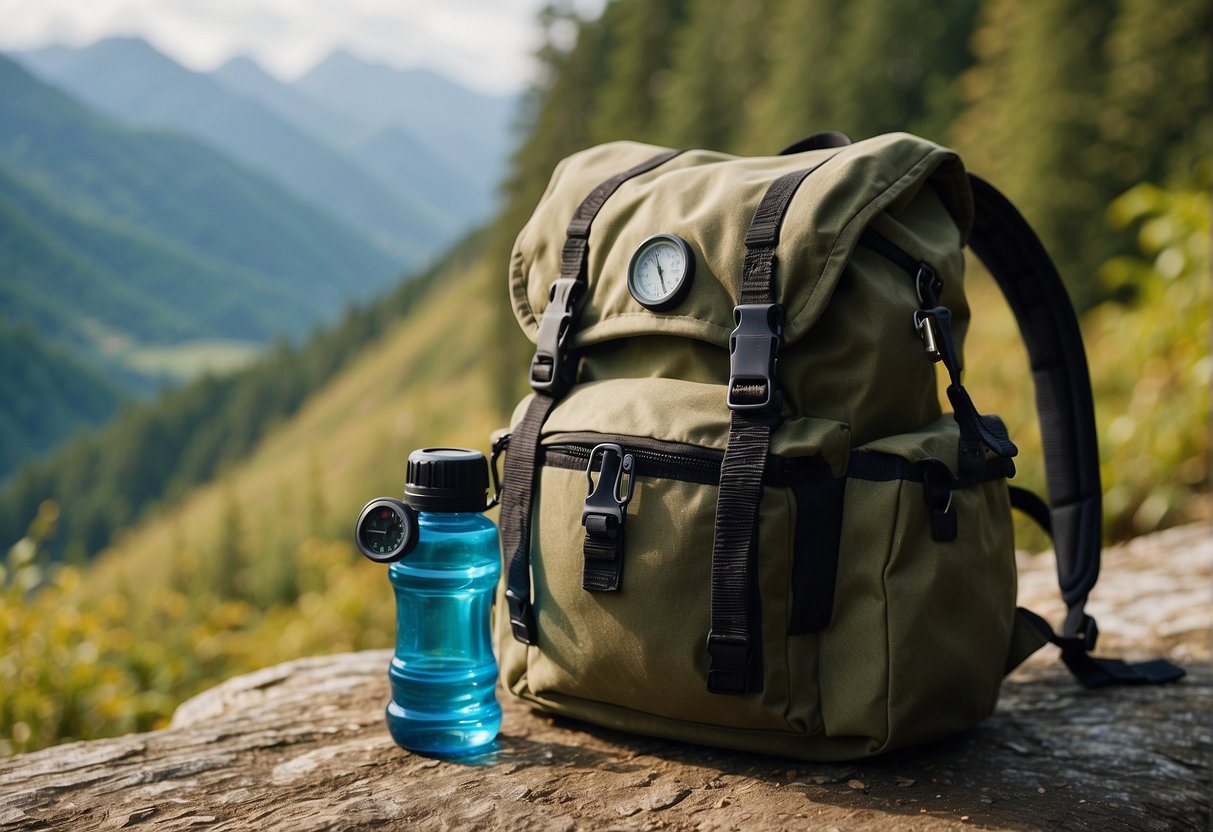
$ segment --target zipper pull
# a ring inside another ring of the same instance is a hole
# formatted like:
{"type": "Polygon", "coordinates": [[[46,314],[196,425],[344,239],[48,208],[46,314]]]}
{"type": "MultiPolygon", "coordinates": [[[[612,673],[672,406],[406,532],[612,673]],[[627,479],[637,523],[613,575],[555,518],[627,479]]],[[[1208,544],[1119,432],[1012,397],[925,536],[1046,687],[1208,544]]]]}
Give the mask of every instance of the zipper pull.
{"type": "Polygon", "coordinates": [[[597,446],[591,451],[586,470],[587,494],[580,522],[585,528],[583,586],[587,591],[601,592],[618,590],[621,579],[623,555],[623,528],[626,517],[626,508],[632,497],[635,483],[635,457],[616,444],[606,443],[597,446]],[[601,456],[601,460],[596,483],[594,476],[595,462],[601,456]]]}

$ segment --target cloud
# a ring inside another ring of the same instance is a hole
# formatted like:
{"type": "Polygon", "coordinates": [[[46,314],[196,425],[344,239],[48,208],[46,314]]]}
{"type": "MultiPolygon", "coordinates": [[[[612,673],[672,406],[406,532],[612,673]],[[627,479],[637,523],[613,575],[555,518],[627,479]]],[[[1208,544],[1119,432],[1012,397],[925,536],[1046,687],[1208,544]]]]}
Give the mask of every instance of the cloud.
{"type": "MultiPolygon", "coordinates": [[[[0,0],[0,48],[21,49],[57,42],[80,45],[111,35],[139,35],[193,69],[207,70],[238,54],[250,54],[271,71],[288,78],[298,75],[336,48],[345,48],[361,56],[402,68],[426,66],[487,92],[517,91],[530,80],[539,33],[534,20],[543,0],[231,0],[0,0]]],[[[597,10],[601,0],[579,4],[597,10]]]]}

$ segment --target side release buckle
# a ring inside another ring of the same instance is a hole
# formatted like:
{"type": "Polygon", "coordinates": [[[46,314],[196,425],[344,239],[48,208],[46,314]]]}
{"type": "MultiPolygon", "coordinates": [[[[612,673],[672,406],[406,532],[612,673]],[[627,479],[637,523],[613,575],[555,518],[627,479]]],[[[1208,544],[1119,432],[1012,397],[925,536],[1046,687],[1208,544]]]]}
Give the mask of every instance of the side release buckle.
{"type": "Polygon", "coordinates": [[[727,395],[727,406],[734,411],[769,411],[780,406],[780,397],[775,385],[776,365],[782,338],[784,310],[780,303],[764,304],[739,304],[734,309],[735,329],[730,336],[730,376],[727,395]]]}
{"type": "Polygon", "coordinates": [[[540,319],[535,353],[530,367],[530,384],[533,390],[557,396],[564,392],[572,382],[572,363],[568,361],[565,347],[573,328],[576,304],[584,288],[584,284],[573,278],[559,278],[552,284],[549,294],[549,303],[540,319]]]}

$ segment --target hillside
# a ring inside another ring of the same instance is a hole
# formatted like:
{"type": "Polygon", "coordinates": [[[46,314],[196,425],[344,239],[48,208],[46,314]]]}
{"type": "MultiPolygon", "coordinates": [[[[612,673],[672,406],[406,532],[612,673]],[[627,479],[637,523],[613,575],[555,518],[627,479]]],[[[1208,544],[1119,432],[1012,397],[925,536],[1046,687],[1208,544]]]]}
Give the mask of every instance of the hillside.
{"type": "Polygon", "coordinates": [[[102,113],[132,124],[172,130],[195,137],[268,175],[297,196],[323,208],[382,243],[403,264],[414,263],[437,252],[456,232],[455,218],[433,211],[421,195],[401,188],[389,189],[349,158],[303,132],[254,99],[237,94],[207,75],[189,71],[138,38],[111,38],[77,49],[54,47],[22,53],[17,59],[45,80],[61,88],[102,113]]]}
{"type": "MultiPolygon", "coordinates": [[[[187,137],[125,126],[97,115],[0,55],[0,318],[30,326],[37,341],[70,349],[85,364],[131,392],[150,393],[167,380],[238,365],[276,337],[301,338],[317,324],[331,321],[348,300],[369,295],[400,276],[394,259],[378,251],[374,243],[260,175],[187,137]]],[[[30,388],[10,387],[13,397],[0,403],[0,481],[32,445],[6,429],[16,424],[14,413],[36,407],[65,414],[78,411],[70,402],[39,401],[30,388]]],[[[60,439],[76,424],[55,419],[44,426],[60,439]]],[[[30,354],[31,365],[41,364],[40,355],[30,354]]]]}
{"type": "MultiPolygon", "coordinates": [[[[289,288],[309,301],[315,319],[322,319],[350,296],[364,296],[394,280],[398,273],[396,264],[362,237],[289,194],[277,184],[190,139],[160,132],[125,127],[91,112],[61,92],[41,82],[8,58],[0,56],[0,164],[19,172],[24,180],[72,207],[77,216],[102,217],[174,243],[223,267],[257,272],[272,285],[289,288]]],[[[300,331],[293,314],[288,312],[280,317],[284,329],[300,331]]]]}
{"type": "Polygon", "coordinates": [[[205,375],[178,389],[170,390],[151,401],[128,403],[116,419],[91,434],[78,436],[43,460],[25,466],[0,488],[0,549],[19,539],[46,499],[71,508],[61,519],[56,537],[46,547],[55,558],[87,559],[111,542],[113,534],[156,509],[171,504],[195,486],[205,483],[245,457],[266,436],[291,417],[305,401],[335,378],[389,327],[408,315],[436,281],[456,279],[479,256],[480,242],[474,235],[429,271],[401,282],[394,290],[366,304],[349,308],[341,321],[296,347],[280,340],[247,369],[223,375],[205,375]]]}
{"type": "Polygon", "coordinates": [[[285,284],[257,271],[220,262],[188,246],[167,241],[136,226],[77,208],[0,162],[0,297],[4,297],[3,316],[33,325],[43,338],[77,348],[100,350],[116,359],[125,347],[140,344],[170,344],[211,336],[267,343],[279,332],[302,335],[301,324],[318,317],[317,305],[285,284]]]}
{"type": "MultiPolygon", "coordinates": [[[[8,404],[0,410],[0,435],[5,438],[0,444],[0,480],[23,459],[47,451],[72,431],[82,426],[97,426],[114,414],[122,395],[118,387],[65,350],[48,346],[27,326],[18,327],[0,317],[0,400],[8,404]]],[[[0,228],[4,220],[0,214],[0,228]]]]}

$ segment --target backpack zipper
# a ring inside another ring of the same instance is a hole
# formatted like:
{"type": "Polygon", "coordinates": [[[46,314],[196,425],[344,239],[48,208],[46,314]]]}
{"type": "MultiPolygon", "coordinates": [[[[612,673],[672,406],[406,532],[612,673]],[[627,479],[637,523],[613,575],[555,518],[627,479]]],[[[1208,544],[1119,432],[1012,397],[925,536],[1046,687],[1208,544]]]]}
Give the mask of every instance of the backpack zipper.
{"type": "MultiPolygon", "coordinates": [[[[593,448],[604,443],[619,445],[634,457],[636,462],[635,475],[648,478],[669,479],[717,486],[725,453],[714,449],[646,438],[592,433],[562,434],[562,441],[543,446],[544,463],[563,468],[584,470],[589,463],[593,448]]],[[[829,466],[819,455],[787,457],[768,456],[764,477],[764,484],[785,487],[800,481],[834,479],[829,466]]]]}

